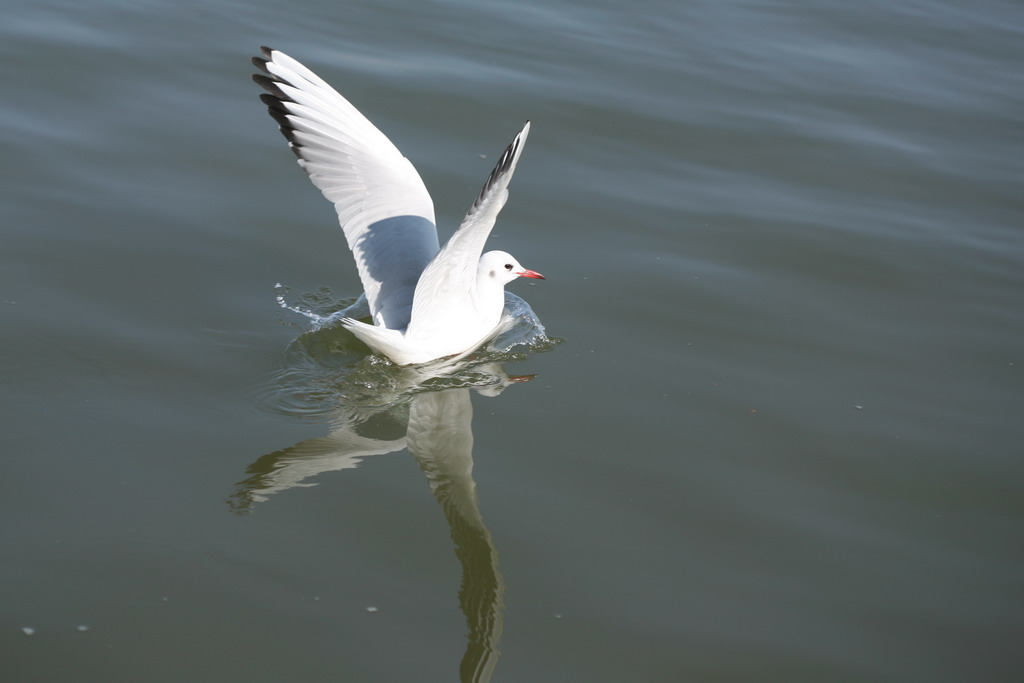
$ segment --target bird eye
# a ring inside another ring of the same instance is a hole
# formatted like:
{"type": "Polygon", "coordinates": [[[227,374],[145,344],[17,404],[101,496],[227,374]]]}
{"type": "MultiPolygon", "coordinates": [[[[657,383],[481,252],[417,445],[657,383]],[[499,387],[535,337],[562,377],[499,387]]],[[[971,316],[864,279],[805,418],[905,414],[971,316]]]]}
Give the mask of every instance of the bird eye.
{"type": "Polygon", "coordinates": [[[507,270],[511,271],[513,267],[513,265],[511,264],[505,264],[504,267],[507,270]]]}

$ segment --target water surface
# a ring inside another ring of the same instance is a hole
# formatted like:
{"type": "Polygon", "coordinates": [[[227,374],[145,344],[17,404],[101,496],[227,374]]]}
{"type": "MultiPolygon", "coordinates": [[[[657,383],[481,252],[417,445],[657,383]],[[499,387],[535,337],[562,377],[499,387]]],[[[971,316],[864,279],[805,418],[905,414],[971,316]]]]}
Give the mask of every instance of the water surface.
{"type": "Polygon", "coordinates": [[[55,0],[8,7],[0,33],[6,98],[0,106],[0,194],[5,213],[0,261],[3,448],[0,670],[3,680],[206,681],[954,681],[1019,681],[1023,357],[1024,12],[1015,3],[655,2],[406,3],[70,2],[55,0]],[[248,60],[263,43],[288,51],[338,86],[412,158],[432,193],[444,240],[468,207],[501,150],[527,117],[534,127],[491,242],[549,279],[511,285],[561,343],[518,347],[447,375],[410,378],[371,359],[344,333],[309,333],[309,320],[276,304],[283,287],[292,303],[329,307],[359,295],[359,283],[331,209],[299,170],[257,97],[248,60]]]}

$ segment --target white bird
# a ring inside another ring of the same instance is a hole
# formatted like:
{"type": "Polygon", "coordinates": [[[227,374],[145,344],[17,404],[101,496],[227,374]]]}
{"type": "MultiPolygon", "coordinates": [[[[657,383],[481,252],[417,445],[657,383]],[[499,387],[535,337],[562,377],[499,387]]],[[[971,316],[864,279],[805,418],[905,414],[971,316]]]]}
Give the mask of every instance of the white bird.
{"type": "Polygon", "coordinates": [[[529,120],[505,150],[461,224],[442,250],[439,246],[432,201],[416,170],[384,134],[332,87],[299,62],[281,52],[263,46],[263,58],[253,58],[253,63],[264,72],[252,78],[270,93],[261,95],[302,167],[335,208],[357,266],[372,317],[372,325],[345,317],[341,323],[372,349],[400,365],[413,364],[474,350],[496,333],[504,307],[504,285],[519,277],[545,279],[540,273],[524,268],[506,251],[481,252],[508,194],[507,188],[530,129],[529,120]]]}

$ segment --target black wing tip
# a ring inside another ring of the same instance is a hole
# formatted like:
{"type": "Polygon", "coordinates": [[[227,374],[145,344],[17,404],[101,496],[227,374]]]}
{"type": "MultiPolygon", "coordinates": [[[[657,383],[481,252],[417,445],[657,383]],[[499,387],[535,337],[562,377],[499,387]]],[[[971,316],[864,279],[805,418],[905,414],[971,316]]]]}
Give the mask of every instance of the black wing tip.
{"type": "Polygon", "coordinates": [[[284,94],[277,85],[279,81],[272,75],[268,73],[260,73],[252,74],[251,78],[254,82],[262,87],[269,92],[274,94],[277,97],[283,97],[284,94]]]}
{"type": "Polygon", "coordinates": [[[251,58],[251,62],[258,68],[267,73],[270,73],[266,66],[268,62],[273,61],[273,49],[266,46],[261,46],[260,51],[262,56],[255,56],[251,58]]]}
{"type": "MultiPolygon", "coordinates": [[[[280,88],[280,84],[289,82],[272,72],[268,65],[274,61],[272,53],[275,52],[271,48],[264,46],[260,48],[265,57],[252,57],[251,61],[254,66],[259,69],[261,73],[252,74],[252,80],[282,102],[290,102],[294,100],[280,88]]],[[[265,103],[270,104],[265,97],[261,96],[265,103]]]]}
{"type": "MultiPolygon", "coordinates": [[[[471,209],[471,211],[476,209],[484,200],[498,180],[509,172],[518,157],[522,145],[523,135],[522,129],[503,151],[498,161],[485,182],[480,192],[471,209]]],[[[524,125],[524,130],[530,122],[528,119],[524,125]]]]}
{"type": "MultiPolygon", "coordinates": [[[[294,100],[280,88],[282,80],[269,71],[266,65],[271,60],[253,56],[252,63],[264,73],[252,74],[251,78],[258,85],[268,92],[259,95],[261,101],[267,106],[269,115],[276,121],[282,134],[290,144],[292,151],[301,158],[300,149],[302,145],[296,140],[294,133],[294,127],[288,117],[288,111],[285,104],[294,100]]],[[[261,51],[270,59],[272,51],[269,47],[261,47],[261,51]]]]}
{"type": "Polygon", "coordinates": [[[491,174],[486,187],[489,187],[497,177],[507,172],[516,159],[518,155],[522,142],[523,135],[521,130],[509,144],[503,152],[491,174]]]}

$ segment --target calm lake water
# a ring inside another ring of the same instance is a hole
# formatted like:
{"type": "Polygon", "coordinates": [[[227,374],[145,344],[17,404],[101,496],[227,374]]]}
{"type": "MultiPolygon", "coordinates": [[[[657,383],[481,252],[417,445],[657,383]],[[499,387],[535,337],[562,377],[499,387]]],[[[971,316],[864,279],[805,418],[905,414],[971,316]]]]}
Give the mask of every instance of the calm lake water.
{"type": "Polygon", "coordinates": [[[1024,7],[1014,2],[582,2],[330,2],[45,0],[4,5],[2,27],[0,314],[1,447],[0,680],[171,682],[630,681],[1022,681],[1024,497],[1024,7]],[[332,210],[297,167],[248,76],[261,43],[290,52],[339,88],[413,160],[433,195],[443,240],[459,222],[503,147],[528,117],[534,126],[491,243],[549,278],[510,285],[538,314],[551,340],[484,355],[465,366],[419,376],[374,360],[344,331],[320,329],[276,301],[327,313],[356,298],[361,287],[332,210]]]}

